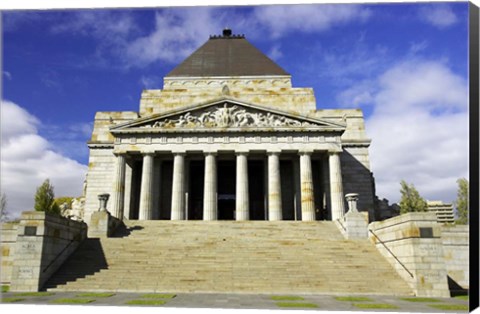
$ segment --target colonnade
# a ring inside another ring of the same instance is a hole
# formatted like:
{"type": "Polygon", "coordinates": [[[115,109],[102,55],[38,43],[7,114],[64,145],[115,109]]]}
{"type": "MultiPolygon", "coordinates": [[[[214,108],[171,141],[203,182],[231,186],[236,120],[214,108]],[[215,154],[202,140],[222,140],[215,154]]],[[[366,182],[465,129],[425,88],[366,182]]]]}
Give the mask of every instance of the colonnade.
{"type": "MultiPolygon", "coordinates": [[[[299,152],[300,194],[301,217],[303,221],[315,221],[315,207],[311,156],[311,152],[299,152]]],[[[338,152],[328,152],[328,178],[324,175],[322,180],[324,185],[329,178],[330,194],[328,198],[330,203],[332,221],[341,218],[345,212],[345,205],[343,195],[340,157],[338,152]]],[[[280,152],[268,152],[268,180],[267,184],[268,202],[268,220],[282,220],[282,198],[280,168],[280,152]]],[[[204,153],[205,159],[203,206],[203,220],[217,220],[218,215],[217,204],[217,155],[213,152],[204,153]]],[[[248,152],[236,152],[236,171],[235,220],[249,220],[249,180],[248,167],[248,152]]],[[[171,220],[185,220],[185,153],[174,153],[171,207],[171,220]]],[[[143,165],[141,179],[139,214],[139,220],[153,220],[154,158],[154,152],[143,153],[143,165]]],[[[124,214],[126,154],[116,154],[116,171],[114,177],[113,205],[112,214],[122,220],[124,214]]]]}

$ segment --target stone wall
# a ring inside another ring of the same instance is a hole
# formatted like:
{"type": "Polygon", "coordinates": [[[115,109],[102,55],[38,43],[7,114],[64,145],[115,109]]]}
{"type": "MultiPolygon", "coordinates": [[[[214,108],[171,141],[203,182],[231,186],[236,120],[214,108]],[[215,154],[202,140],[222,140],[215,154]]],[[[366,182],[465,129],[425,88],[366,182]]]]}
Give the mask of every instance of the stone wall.
{"type": "Polygon", "coordinates": [[[374,222],[369,225],[370,232],[369,233],[370,240],[375,244],[377,248],[414,291],[417,296],[449,297],[450,295],[447,279],[447,268],[444,259],[443,242],[441,236],[441,225],[437,224],[435,214],[431,213],[410,213],[379,222],[374,222]]]}
{"type": "MultiPolygon", "coordinates": [[[[113,185],[115,170],[115,164],[116,158],[111,148],[90,148],[89,165],[87,183],[85,204],[84,221],[89,223],[93,212],[97,211],[99,207],[98,195],[106,193],[112,195],[113,195],[113,185]]],[[[112,201],[107,202],[107,210],[111,212],[112,201]]]]}
{"type": "Polygon", "coordinates": [[[18,223],[13,223],[2,223],[1,228],[1,239],[0,237],[2,254],[1,259],[1,269],[0,267],[1,283],[3,285],[9,285],[11,281],[12,270],[15,253],[15,248],[16,244],[17,236],[18,223]]]}
{"type": "Polygon", "coordinates": [[[267,108],[271,108],[289,112],[295,114],[301,114],[305,115],[311,111],[315,110],[315,99],[313,89],[309,88],[292,88],[289,76],[279,76],[275,77],[244,77],[218,78],[220,77],[210,78],[206,77],[197,79],[175,78],[171,78],[165,79],[164,90],[146,90],[142,93],[139,112],[142,117],[148,115],[165,113],[174,110],[178,110],[190,106],[220,99],[222,97],[227,97],[235,99],[240,99],[245,102],[260,105],[267,108]]]}
{"type": "Polygon", "coordinates": [[[15,246],[15,251],[11,276],[11,291],[39,291],[45,283],[55,272],[86,237],[87,235],[87,225],[83,222],[74,221],[60,216],[48,214],[44,212],[23,212],[17,230],[17,236],[15,246]]]}
{"type": "Polygon", "coordinates": [[[464,289],[469,289],[469,225],[444,225],[441,227],[444,259],[446,264],[448,276],[457,284],[464,289]]]}

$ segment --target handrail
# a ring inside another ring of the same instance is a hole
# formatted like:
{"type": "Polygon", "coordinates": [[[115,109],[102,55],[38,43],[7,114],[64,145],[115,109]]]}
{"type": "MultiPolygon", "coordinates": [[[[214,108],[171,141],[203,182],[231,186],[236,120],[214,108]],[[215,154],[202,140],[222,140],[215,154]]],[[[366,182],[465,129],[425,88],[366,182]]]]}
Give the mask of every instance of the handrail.
{"type": "Polygon", "coordinates": [[[341,219],[337,219],[336,222],[338,222],[338,223],[346,233],[347,229],[346,228],[341,221],[341,219]]]}
{"type": "Polygon", "coordinates": [[[42,270],[43,273],[47,271],[57,260],[70,246],[73,242],[77,242],[75,240],[71,240],[68,244],[68,245],[63,248],[61,252],[57,254],[53,260],[42,270]]]}
{"type": "Polygon", "coordinates": [[[375,237],[385,248],[395,259],[407,272],[411,277],[412,278],[414,278],[414,276],[406,267],[395,255],[386,245],[374,232],[373,230],[369,229],[368,231],[372,233],[375,237]]]}

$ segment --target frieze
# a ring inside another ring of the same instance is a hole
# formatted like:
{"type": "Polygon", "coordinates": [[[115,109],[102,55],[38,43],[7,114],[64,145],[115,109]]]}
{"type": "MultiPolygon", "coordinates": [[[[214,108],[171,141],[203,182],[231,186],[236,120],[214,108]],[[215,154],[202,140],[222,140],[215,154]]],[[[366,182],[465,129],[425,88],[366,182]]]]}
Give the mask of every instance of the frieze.
{"type": "Polygon", "coordinates": [[[165,119],[160,121],[156,121],[153,125],[146,125],[141,128],[222,128],[231,127],[235,128],[252,127],[308,127],[317,125],[307,122],[297,120],[280,115],[272,113],[254,112],[250,112],[239,106],[225,103],[223,106],[216,106],[205,111],[197,113],[188,112],[174,119],[165,119]]]}

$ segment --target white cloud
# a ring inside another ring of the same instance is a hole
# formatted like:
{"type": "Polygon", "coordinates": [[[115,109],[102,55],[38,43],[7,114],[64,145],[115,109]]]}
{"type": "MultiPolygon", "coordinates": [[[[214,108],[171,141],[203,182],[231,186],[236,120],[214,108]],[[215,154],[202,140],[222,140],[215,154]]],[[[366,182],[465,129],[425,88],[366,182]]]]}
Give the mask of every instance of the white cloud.
{"type": "Polygon", "coordinates": [[[422,6],[420,10],[419,9],[419,14],[422,20],[436,27],[440,28],[444,28],[452,25],[456,23],[458,19],[456,15],[448,4],[442,3],[436,3],[426,6],[422,6]]]}
{"type": "Polygon", "coordinates": [[[8,201],[7,208],[12,216],[18,216],[21,211],[33,209],[35,189],[48,177],[55,187],[56,196],[77,196],[81,194],[83,182],[87,167],[73,160],[53,151],[52,145],[44,138],[38,135],[38,129],[41,125],[39,120],[15,103],[5,100],[1,101],[1,129],[2,133],[1,150],[1,189],[7,196],[8,201]]]}
{"type": "Polygon", "coordinates": [[[323,5],[284,5],[260,6],[255,9],[255,17],[261,23],[267,26],[270,30],[272,37],[277,38],[287,33],[299,31],[305,32],[324,31],[336,25],[344,24],[353,21],[363,21],[369,18],[371,14],[370,10],[358,5],[343,5],[339,4],[331,5],[325,4],[323,5]]]}
{"type": "Polygon", "coordinates": [[[3,74],[5,77],[6,78],[9,80],[12,80],[12,76],[10,72],[6,71],[3,71],[3,74]]]}
{"type": "Polygon", "coordinates": [[[412,42],[410,45],[409,53],[413,55],[416,54],[421,51],[425,50],[428,46],[428,43],[425,39],[424,41],[418,42],[412,42]]]}
{"type": "Polygon", "coordinates": [[[125,57],[131,62],[133,62],[137,65],[144,66],[153,62],[158,61],[176,62],[179,61],[191,53],[208,39],[209,35],[218,33],[223,28],[219,20],[214,17],[214,8],[200,7],[193,9],[179,9],[157,12],[155,16],[155,27],[153,31],[145,36],[137,38],[128,44],[125,57]]]}
{"type": "Polygon", "coordinates": [[[151,75],[153,76],[142,75],[140,79],[140,84],[141,84],[143,88],[150,89],[160,89],[162,85],[162,78],[157,76],[151,75]]]}
{"type": "Polygon", "coordinates": [[[399,200],[399,183],[402,179],[414,184],[423,197],[432,200],[438,199],[451,203],[456,197],[456,180],[461,177],[468,177],[468,94],[467,81],[453,72],[442,62],[412,60],[397,64],[378,77],[376,90],[372,95],[373,112],[366,122],[367,133],[372,139],[370,151],[372,170],[376,179],[376,191],[380,199],[384,197],[394,202],[399,200]]]}
{"type": "Polygon", "coordinates": [[[277,61],[284,56],[280,48],[280,44],[279,46],[278,44],[273,46],[268,54],[269,58],[270,58],[273,60],[277,61]]]}

